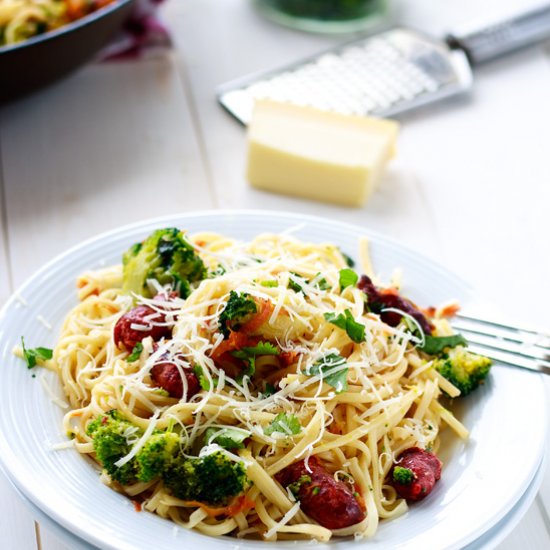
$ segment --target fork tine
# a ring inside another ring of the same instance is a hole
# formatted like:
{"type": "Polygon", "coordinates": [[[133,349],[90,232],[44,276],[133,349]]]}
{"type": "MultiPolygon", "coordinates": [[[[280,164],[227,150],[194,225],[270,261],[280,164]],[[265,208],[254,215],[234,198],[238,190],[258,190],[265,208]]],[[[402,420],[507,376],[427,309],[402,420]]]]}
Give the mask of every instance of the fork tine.
{"type": "Polygon", "coordinates": [[[544,338],[550,338],[550,334],[537,330],[529,329],[515,325],[498,322],[484,318],[480,317],[475,317],[463,314],[464,313],[458,313],[453,317],[456,319],[462,319],[469,322],[482,324],[500,328],[506,330],[517,332],[530,334],[544,338]]]}
{"type": "Polygon", "coordinates": [[[550,367],[550,349],[538,347],[527,343],[519,339],[503,338],[490,334],[473,331],[465,328],[459,329],[467,339],[469,343],[471,343],[513,354],[520,356],[547,362],[550,367]]]}
{"type": "Polygon", "coordinates": [[[469,346],[469,349],[475,353],[486,356],[497,362],[525,369],[550,375],[550,367],[547,363],[501,351],[497,349],[485,347],[481,345],[476,344],[469,346]]]}
{"type": "Polygon", "coordinates": [[[546,356],[550,356],[550,337],[544,334],[528,329],[510,326],[465,316],[459,316],[464,321],[453,321],[452,324],[455,329],[461,332],[468,332],[510,342],[515,342],[519,344],[528,345],[529,347],[541,349],[547,352],[546,356]]]}
{"type": "Polygon", "coordinates": [[[507,324],[480,317],[475,317],[459,313],[453,317],[452,324],[453,328],[464,334],[469,342],[469,350],[484,355],[498,362],[550,375],[550,334],[535,330],[507,324]]]}

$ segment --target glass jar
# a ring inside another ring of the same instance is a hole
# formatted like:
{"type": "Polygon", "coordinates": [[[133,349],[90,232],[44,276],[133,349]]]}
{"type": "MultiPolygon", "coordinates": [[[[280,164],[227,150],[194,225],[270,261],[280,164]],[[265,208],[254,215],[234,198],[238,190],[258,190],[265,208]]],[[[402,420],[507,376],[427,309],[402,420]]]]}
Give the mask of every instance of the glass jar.
{"type": "Polygon", "coordinates": [[[262,13],[269,18],[281,24],[302,30],[314,32],[340,33],[358,31],[375,25],[381,22],[387,14],[388,0],[256,0],[256,4],[262,13]]]}

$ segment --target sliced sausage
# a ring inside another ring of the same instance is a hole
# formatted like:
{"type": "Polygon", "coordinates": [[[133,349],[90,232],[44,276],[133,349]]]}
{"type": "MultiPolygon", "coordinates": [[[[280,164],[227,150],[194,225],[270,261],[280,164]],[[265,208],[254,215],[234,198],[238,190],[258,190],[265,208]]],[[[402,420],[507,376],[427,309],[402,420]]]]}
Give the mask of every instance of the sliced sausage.
{"type": "Polygon", "coordinates": [[[117,322],[114,329],[114,339],[117,346],[123,345],[128,351],[132,350],[138,342],[149,336],[155,341],[171,337],[171,327],[164,325],[165,321],[165,315],[146,305],[140,305],[125,313],[117,322]]]}
{"type": "MultiPolygon", "coordinates": [[[[171,397],[182,399],[184,391],[182,378],[177,366],[172,361],[163,361],[154,365],[150,372],[152,379],[157,386],[168,392],[171,397]]],[[[200,391],[200,386],[198,378],[190,368],[182,368],[187,384],[186,400],[190,400],[194,395],[200,391]]]]}
{"type": "Polygon", "coordinates": [[[409,315],[415,319],[421,327],[425,334],[431,335],[433,327],[422,312],[410,301],[400,296],[395,289],[380,289],[376,287],[368,276],[362,275],[357,285],[357,287],[367,295],[367,304],[371,311],[375,313],[379,313],[382,321],[391,326],[397,326],[401,321],[403,316],[399,313],[394,311],[381,311],[390,308],[397,309],[409,315]]]}
{"type": "Polygon", "coordinates": [[[411,501],[419,501],[426,497],[433,489],[436,482],[441,478],[441,462],[436,455],[432,453],[417,447],[412,447],[402,452],[399,456],[396,463],[390,471],[390,482],[401,497],[411,501]],[[407,468],[413,472],[413,478],[411,482],[405,484],[395,481],[394,476],[394,471],[396,467],[407,468]]]}
{"type": "Polygon", "coordinates": [[[321,465],[315,457],[311,457],[308,462],[311,473],[307,470],[304,460],[293,464],[276,474],[276,479],[285,487],[290,485],[296,497],[300,502],[300,507],[305,513],[324,527],[334,530],[344,528],[361,522],[366,516],[363,503],[358,493],[354,491],[344,482],[335,480],[333,476],[321,465]]]}

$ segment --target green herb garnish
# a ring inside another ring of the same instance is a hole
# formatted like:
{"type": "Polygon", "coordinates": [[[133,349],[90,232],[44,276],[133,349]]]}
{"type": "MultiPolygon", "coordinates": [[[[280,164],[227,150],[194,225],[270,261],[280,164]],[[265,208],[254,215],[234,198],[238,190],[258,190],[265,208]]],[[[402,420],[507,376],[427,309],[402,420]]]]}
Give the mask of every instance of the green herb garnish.
{"type": "Polygon", "coordinates": [[[340,289],[343,290],[349,286],[355,286],[359,278],[358,274],[351,269],[348,268],[340,270],[339,275],[339,281],[340,289]]]}
{"type": "Polygon", "coordinates": [[[358,343],[365,341],[365,327],[363,324],[356,322],[350,310],[346,309],[344,313],[337,315],[334,313],[325,313],[324,317],[327,321],[344,330],[345,330],[351,340],[358,343]]]}
{"type": "Polygon", "coordinates": [[[38,360],[45,361],[51,359],[53,356],[53,350],[48,348],[43,347],[39,347],[32,349],[27,349],[24,342],[24,337],[21,337],[21,340],[23,355],[29,369],[30,369],[36,366],[38,360]]]}
{"type": "Polygon", "coordinates": [[[212,427],[207,429],[205,435],[205,439],[207,444],[215,443],[226,449],[241,449],[245,447],[243,441],[251,435],[249,431],[238,429],[231,427],[216,428],[212,427]]]}
{"type": "Polygon", "coordinates": [[[139,341],[134,347],[132,350],[131,354],[128,356],[127,360],[128,362],[132,362],[137,361],[140,357],[141,353],[143,350],[143,344],[139,341]]]}
{"type": "Polygon", "coordinates": [[[267,435],[271,435],[275,432],[281,433],[285,435],[295,435],[301,432],[302,427],[297,417],[293,414],[279,413],[271,423],[271,424],[264,429],[264,433],[267,435]]]}
{"type": "Polygon", "coordinates": [[[344,358],[340,355],[336,353],[331,353],[320,359],[306,369],[305,373],[310,376],[320,376],[325,383],[335,388],[336,393],[340,393],[348,389],[347,379],[348,371],[347,364],[344,358]],[[345,364],[346,368],[342,368],[345,364]]]}
{"type": "Polygon", "coordinates": [[[468,346],[467,340],[460,334],[453,334],[455,335],[436,337],[438,336],[425,335],[425,341],[422,347],[418,348],[427,354],[434,355],[441,354],[445,348],[453,348],[460,345],[464,346],[468,346]]]}

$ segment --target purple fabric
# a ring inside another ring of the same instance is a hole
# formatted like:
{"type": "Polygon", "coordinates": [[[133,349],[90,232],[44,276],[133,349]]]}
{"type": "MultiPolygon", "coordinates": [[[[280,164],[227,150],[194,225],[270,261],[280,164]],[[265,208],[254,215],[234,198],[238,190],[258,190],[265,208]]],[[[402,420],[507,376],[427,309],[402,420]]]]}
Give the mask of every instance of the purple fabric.
{"type": "Polygon", "coordinates": [[[158,17],[158,6],[165,0],[137,0],[131,16],[125,26],[115,37],[112,42],[103,49],[98,56],[100,60],[106,60],[136,58],[149,54],[153,51],[169,48],[171,44],[170,36],[167,29],[158,17]]]}

